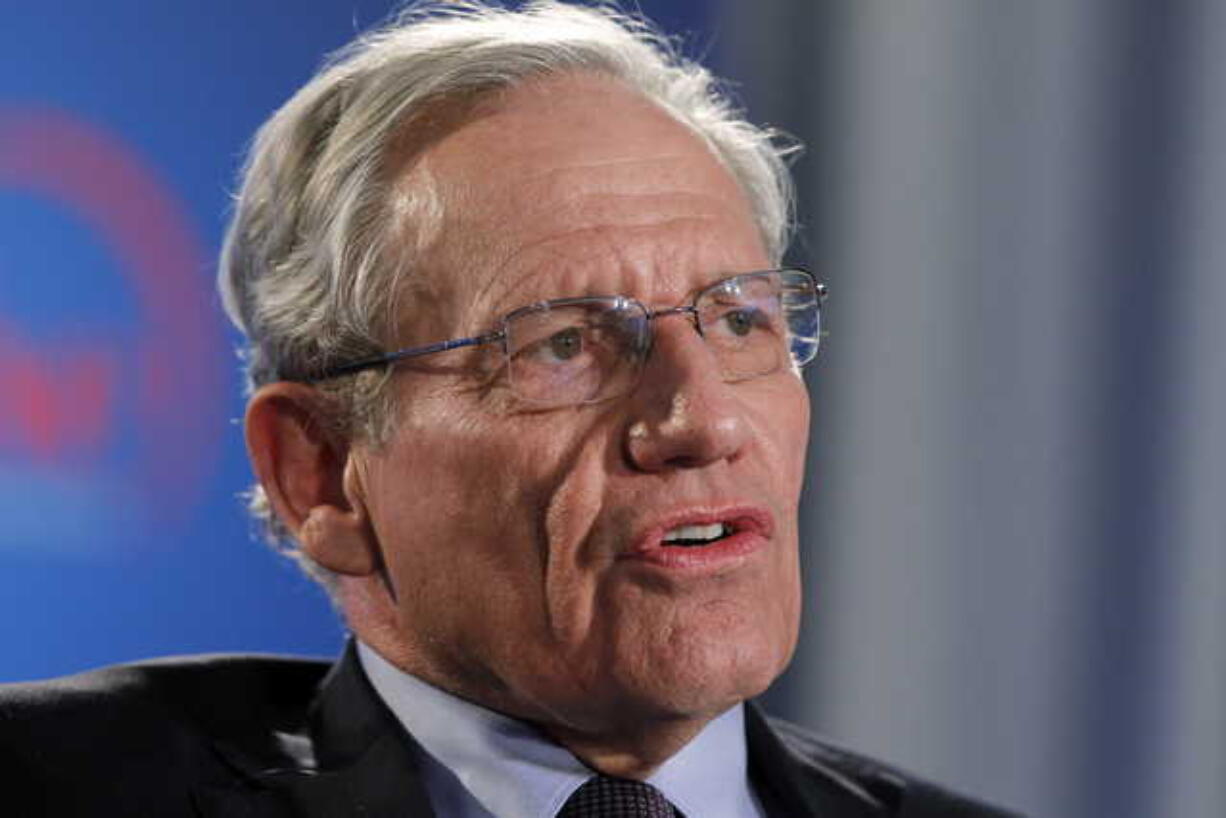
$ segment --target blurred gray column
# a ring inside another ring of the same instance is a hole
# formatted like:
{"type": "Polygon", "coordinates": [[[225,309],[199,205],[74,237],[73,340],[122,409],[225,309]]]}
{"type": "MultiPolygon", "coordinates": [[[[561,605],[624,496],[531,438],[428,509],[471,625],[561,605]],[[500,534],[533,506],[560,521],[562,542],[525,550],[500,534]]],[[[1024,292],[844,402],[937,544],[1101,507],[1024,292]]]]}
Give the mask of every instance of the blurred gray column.
{"type": "Polygon", "coordinates": [[[1177,369],[1173,419],[1174,466],[1165,499],[1170,517],[1163,545],[1172,561],[1165,589],[1170,608],[1160,661],[1168,671],[1159,739],[1161,815],[1216,816],[1226,811],[1226,4],[1206,0],[1196,5],[1189,61],[1190,134],[1181,167],[1188,196],[1177,204],[1183,262],[1188,274],[1176,297],[1179,320],[1171,365],[1177,369]]]}
{"type": "Polygon", "coordinates": [[[1223,446],[1226,279],[1223,96],[1226,92],[1223,4],[962,0],[763,0],[725,4],[725,56],[734,75],[745,79],[752,114],[803,136],[810,153],[796,168],[806,204],[800,258],[832,284],[828,341],[810,381],[816,405],[804,525],[809,606],[800,657],[785,689],[794,716],[857,748],[1040,816],[1217,815],[1226,801],[1223,616],[1223,446]]]}

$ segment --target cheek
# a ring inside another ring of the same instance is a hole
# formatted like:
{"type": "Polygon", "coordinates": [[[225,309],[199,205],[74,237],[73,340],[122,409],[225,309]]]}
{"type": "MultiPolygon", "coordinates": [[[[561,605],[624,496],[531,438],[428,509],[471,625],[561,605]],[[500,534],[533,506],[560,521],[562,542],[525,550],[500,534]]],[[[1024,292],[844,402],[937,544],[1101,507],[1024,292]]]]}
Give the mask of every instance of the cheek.
{"type": "Polygon", "coordinates": [[[509,498],[517,493],[515,469],[486,423],[441,406],[422,401],[400,419],[395,438],[374,459],[368,490],[372,523],[404,609],[413,607],[416,599],[425,607],[431,597],[437,597],[436,616],[450,615],[461,602],[450,597],[463,593],[464,578],[492,568],[500,544],[491,532],[510,530],[515,506],[509,498]]]}
{"type": "Polygon", "coordinates": [[[774,382],[755,404],[757,410],[755,420],[762,443],[767,475],[771,475],[778,501],[783,540],[788,546],[779,550],[771,566],[771,577],[767,583],[772,589],[768,609],[778,620],[776,624],[782,632],[789,632],[794,641],[800,613],[800,584],[798,510],[802,485],[804,480],[810,419],[810,406],[807,389],[799,377],[789,375],[774,382]]]}
{"type": "Polygon", "coordinates": [[[748,409],[752,413],[755,435],[761,443],[769,472],[787,484],[777,486],[782,496],[793,504],[798,501],[805,470],[810,421],[810,404],[805,384],[798,376],[787,374],[775,379],[761,381],[763,390],[755,395],[748,409]]]}
{"type": "Polygon", "coordinates": [[[599,551],[599,544],[588,540],[602,509],[607,478],[600,451],[589,450],[576,456],[546,502],[545,526],[546,562],[544,597],[553,639],[566,646],[581,642],[591,630],[595,614],[595,583],[601,563],[607,562],[607,552],[599,551]]]}
{"type": "Polygon", "coordinates": [[[591,556],[582,546],[602,503],[604,476],[599,446],[582,444],[595,438],[557,416],[507,416],[479,409],[467,413],[442,405],[427,415],[421,406],[403,425],[381,460],[373,519],[398,591],[403,589],[400,606],[406,629],[447,630],[453,638],[494,639],[476,632],[493,620],[509,641],[570,640],[591,616],[589,574],[580,564],[591,556]]]}
{"type": "Polygon", "coordinates": [[[797,495],[804,479],[810,430],[811,408],[807,392],[802,381],[800,385],[801,395],[797,402],[792,423],[792,443],[790,450],[793,460],[792,465],[797,495]]]}

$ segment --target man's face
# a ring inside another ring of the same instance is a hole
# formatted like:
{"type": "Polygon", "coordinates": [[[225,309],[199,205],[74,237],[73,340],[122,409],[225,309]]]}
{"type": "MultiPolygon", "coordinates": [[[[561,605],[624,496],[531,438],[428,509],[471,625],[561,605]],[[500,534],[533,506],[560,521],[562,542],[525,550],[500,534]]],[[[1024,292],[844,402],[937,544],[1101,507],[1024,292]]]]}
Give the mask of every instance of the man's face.
{"type": "MultiPolygon", "coordinates": [[[[685,316],[654,321],[654,345],[635,392],[599,403],[544,411],[515,399],[501,373],[498,345],[431,356],[399,368],[393,382],[398,401],[396,431],[386,447],[357,453],[363,496],[396,599],[399,644],[396,658],[406,669],[471,699],[533,721],[572,730],[607,730],[640,720],[710,717],[765,688],[787,664],[794,646],[800,612],[796,521],[809,411],[803,381],[789,369],[752,380],[724,383],[709,349],[685,316]],[[663,545],[664,532],[679,525],[726,522],[735,535],[710,546],[663,545]]],[[[415,232],[425,251],[397,341],[406,346],[489,331],[504,313],[538,300],[624,293],[655,309],[686,303],[696,291],[721,277],[770,267],[741,189],[700,141],[655,107],[608,79],[578,76],[540,81],[504,94],[499,104],[427,149],[402,179],[405,192],[432,185],[439,222],[415,232]]]]}

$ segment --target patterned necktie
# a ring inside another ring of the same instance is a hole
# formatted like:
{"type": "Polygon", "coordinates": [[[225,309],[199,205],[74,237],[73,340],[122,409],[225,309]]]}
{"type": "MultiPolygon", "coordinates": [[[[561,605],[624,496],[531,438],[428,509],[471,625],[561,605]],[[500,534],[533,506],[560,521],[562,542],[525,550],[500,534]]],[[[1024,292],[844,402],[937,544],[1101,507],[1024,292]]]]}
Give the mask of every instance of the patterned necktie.
{"type": "Polygon", "coordinates": [[[598,775],[591,778],[572,795],[557,814],[557,818],[682,818],[680,814],[663,795],[660,791],[647,783],[598,775]]]}

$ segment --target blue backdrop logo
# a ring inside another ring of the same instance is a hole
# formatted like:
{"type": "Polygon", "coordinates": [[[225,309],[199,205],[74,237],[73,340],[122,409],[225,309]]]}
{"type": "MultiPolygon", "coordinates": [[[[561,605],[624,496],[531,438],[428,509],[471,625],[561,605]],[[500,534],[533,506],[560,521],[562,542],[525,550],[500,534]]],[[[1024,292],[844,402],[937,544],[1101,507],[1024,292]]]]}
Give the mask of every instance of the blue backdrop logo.
{"type": "Polygon", "coordinates": [[[178,198],[133,148],[111,133],[60,110],[0,110],[0,194],[16,215],[0,228],[0,370],[5,380],[0,397],[0,489],[15,515],[0,540],[2,544],[76,552],[117,543],[132,546],[183,523],[204,496],[219,453],[226,404],[220,323],[211,289],[210,264],[178,198]]]}

